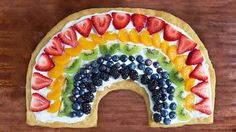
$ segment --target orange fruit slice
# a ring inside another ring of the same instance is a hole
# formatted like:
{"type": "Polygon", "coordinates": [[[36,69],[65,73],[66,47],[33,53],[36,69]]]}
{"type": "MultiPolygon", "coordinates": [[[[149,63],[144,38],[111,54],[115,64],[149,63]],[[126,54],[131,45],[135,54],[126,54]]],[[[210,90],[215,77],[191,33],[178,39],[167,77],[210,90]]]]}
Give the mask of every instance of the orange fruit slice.
{"type": "Polygon", "coordinates": [[[53,60],[56,64],[60,64],[64,65],[68,63],[70,61],[71,57],[71,56],[67,54],[64,54],[60,56],[53,56],[52,58],[53,60]]]}
{"type": "Polygon", "coordinates": [[[60,98],[62,92],[62,88],[57,88],[54,90],[50,91],[47,95],[47,99],[52,100],[56,100],[60,98]]]}
{"type": "Polygon", "coordinates": [[[120,31],[119,29],[118,38],[119,40],[123,42],[128,42],[129,40],[128,34],[126,30],[125,29],[121,29],[120,31]]]}
{"type": "Polygon", "coordinates": [[[192,66],[187,66],[183,68],[182,67],[181,74],[182,76],[184,80],[190,79],[189,78],[189,74],[192,72],[193,68],[192,66]]]}
{"type": "Polygon", "coordinates": [[[173,45],[171,47],[170,45],[167,51],[167,55],[172,62],[176,57],[177,55],[177,46],[173,45]]]}
{"type": "Polygon", "coordinates": [[[49,87],[51,90],[56,90],[54,89],[61,88],[63,85],[64,87],[65,82],[65,78],[63,76],[59,76],[61,77],[56,78],[53,82],[49,87]]]}
{"type": "Polygon", "coordinates": [[[99,36],[95,34],[90,34],[89,37],[97,44],[105,44],[106,42],[106,40],[99,36]]]}
{"type": "Polygon", "coordinates": [[[163,43],[162,41],[160,47],[162,51],[166,54],[167,54],[168,46],[169,48],[169,43],[167,41],[163,41],[163,43]]]}
{"type": "Polygon", "coordinates": [[[116,40],[117,38],[117,34],[109,32],[107,32],[101,36],[106,40],[116,40]]]}
{"type": "Polygon", "coordinates": [[[129,38],[132,42],[137,43],[139,43],[140,42],[139,37],[137,30],[133,29],[131,29],[131,31],[129,33],[129,38]]]}
{"type": "Polygon", "coordinates": [[[92,41],[85,39],[87,38],[81,37],[78,42],[80,44],[78,45],[82,47],[80,48],[87,50],[91,50],[95,48],[96,44],[92,41]]]}
{"type": "Polygon", "coordinates": [[[65,48],[65,53],[73,57],[77,56],[81,53],[82,49],[80,46],[75,47],[77,48],[65,48]]]}
{"type": "Polygon", "coordinates": [[[64,65],[56,64],[58,65],[54,65],[56,66],[52,68],[54,69],[51,69],[48,73],[49,78],[57,78],[61,76],[63,74],[64,70],[64,65]]]}
{"type": "Polygon", "coordinates": [[[191,91],[191,90],[195,83],[195,79],[191,78],[190,78],[186,80],[185,85],[185,91],[189,91],[187,92],[191,91]]]}
{"type": "Polygon", "coordinates": [[[47,112],[51,113],[55,113],[55,112],[59,111],[59,110],[61,106],[61,102],[59,98],[58,100],[57,100],[52,104],[50,106],[47,110],[47,112]]]}
{"type": "Polygon", "coordinates": [[[186,67],[186,62],[185,64],[187,57],[186,55],[182,55],[177,57],[173,60],[173,62],[178,70],[179,71],[183,70],[181,69],[185,67],[186,67]]]}
{"type": "Polygon", "coordinates": [[[192,94],[187,95],[184,100],[184,105],[187,110],[191,111],[195,110],[194,109],[195,95],[191,93],[192,94]]]}
{"type": "Polygon", "coordinates": [[[148,31],[147,30],[143,30],[140,34],[140,39],[142,43],[146,46],[152,46],[152,39],[148,31]]]}
{"type": "Polygon", "coordinates": [[[156,33],[151,36],[153,36],[152,41],[153,45],[157,48],[160,48],[161,41],[159,33],[156,33]]]}

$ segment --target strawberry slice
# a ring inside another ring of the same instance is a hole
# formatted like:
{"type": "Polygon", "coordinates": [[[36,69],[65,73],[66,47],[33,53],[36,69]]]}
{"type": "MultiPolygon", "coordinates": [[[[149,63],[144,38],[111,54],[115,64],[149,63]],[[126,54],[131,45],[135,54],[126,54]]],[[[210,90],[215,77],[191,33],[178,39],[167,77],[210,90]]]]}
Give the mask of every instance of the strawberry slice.
{"type": "Polygon", "coordinates": [[[50,55],[45,54],[47,53],[42,53],[39,57],[37,62],[36,63],[35,69],[39,70],[40,71],[50,71],[54,66],[54,64],[52,60],[49,56],[50,55]]]}
{"type": "Polygon", "coordinates": [[[102,15],[98,15],[92,16],[91,20],[92,20],[93,25],[95,28],[98,34],[103,35],[105,33],[109,26],[111,21],[111,16],[108,14],[104,14],[102,15]]]}
{"type": "Polygon", "coordinates": [[[195,49],[191,51],[188,56],[186,62],[187,65],[192,65],[199,64],[203,62],[203,58],[200,51],[201,50],[195,49]]]}
{"type": "Polygon", "coordinates": [[[76,47],[78,45],[77,38],[76,34],[72,27],[71,27],[67,28],[67,29],[63,31],[58,35],[59,37],[62,41],[64,43],[73,47],[76,47]]]}
{"type": "Polygon", "coordinates": [[[35,90],[39,90],[48,86],[52,83],[53,80],[37,72],[34,72],[32,76],[31,84],[33,89],[35,90]]]}
{"type": "Polygon", "coordinates": [[[154,33],[158,32],[164,28],[165,24],[166,23],[162,20],[155,17],[148,17],[147,22],[147,30],[148,30],[150,34],[154,34],[154,33]]]}
{"type": "Polygon", "coordinates": [[[31,106],[31,111],[34,112],[38,112],[42,111],[46,109],[50,106],[50,101],[49,101],[44,97],[41,95],[37,93],[33,93],[32,95],[31,106]]]}
{"type": "Polygon", "coordinates": [[[181,33],[173,28],[171,25],[167,24],[166,24],[164,28],[164,39],[168,41],[174,41],[179,39],[181,35],[181,33]]]}
{"type": "Polygon", "coordinates": [[[192,87],[191,92],[196,94],[197,95],[202,98],[208,98],[207,93],[208,82],[202,82],[196,85],[197,86],[192,87]]]}
{"type": "Polygon", "coordinates": [[[193,41],[185,36],[186,35],[181,35],[180,39],[178,43],[177,53],[180,54],[182,54],[186,52],[186,51],[190,51],[194,49],[195,48],[197,44],[193,41]]]}
{"type": "Polygon", "coordinates": [[[76,29],[82,36],[87,37],[88,37],[91,31],[92,27],[92,21],[88,18],[86,19],[85,19],[75,24],[74,23],[74,27],[73,25],[74,29],[76,29]]]}
{"type": "Polygon", "coordinates": [[[62,55],[63,51],[64,51],[64,47],[63,47],[61,42],[59,38],[58,37],[54,37],[51,43],[44,49],[45,53],[49,54],[47,55],[52,55],[57,56],[62,55]]]}
{"type": "Polygon", "coordinates": [[[123,28],[127,26],[130,21],[130,15],[126,13],[117,12],[113,12],[112,14],[113,20],[113,24],[116,29],[118,29],[118,30],[123,28]]]}
{"type": "Polygon", "coordinates": [[[198,79],[199,80],[206,81],[208,78],[207,74],[202,64],[198,64],[195,69],[191,72],[189,76],[192,78],[198,79]]]}
{"type": "Polygon", "coordinates": [[[147,21],[147,16],[146,16],[142,14],[133,14],[131,17],[133,24],[138,32],[140,32],[144,27],[147,21]]]}
{"type": "Polygon", "coordinates": [[[211,107],[210,106],[209,99],[205,99],[203,100],[197,104],[195,105],[195,109],[199,111],[208,115],[211,115],[212,113],[211,107]]]}

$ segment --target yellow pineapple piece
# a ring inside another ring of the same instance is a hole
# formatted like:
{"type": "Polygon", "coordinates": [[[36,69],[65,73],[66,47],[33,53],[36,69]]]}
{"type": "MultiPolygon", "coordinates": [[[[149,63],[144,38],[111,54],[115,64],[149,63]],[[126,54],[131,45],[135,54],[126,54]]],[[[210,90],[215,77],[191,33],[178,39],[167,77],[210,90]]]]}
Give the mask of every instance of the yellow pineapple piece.
{"type": "Polygon", "coordinates": [[[82,49],[87,50],[91,50],[95,48],[96,44],[94,42],[87,39],[83,37],[81,37],[78,42],[79,43],[79,47],[80,45],[82,49]]]}
{"type": "Polygon", "coordinates": [[[106,40],[116,40],[117,38],[117,34],[109,32],[107,32],[101,36],[106,40]]]}
{"type": "Polygon", "coordinates": [[[74,48],[65,48],[65,53],[73,57],[77,56],[81,53],[82,49],[80,46],[78,46],[74,48]]]}
{"type": "Polygon", "coordinates": [[[128,42],[129,40],[128,34],[126,30],[125,29],[121,29],[120,31],[119,29],[118,38],[119,40],[123,42],[128,42]]]}
{"type": "Polygon", "coordinates": [[[65,53],[66,54],[64,54],[60,56],[54,56],[52,57],[53,61],[57,64],[65,65],[66,64],[71,60],[71,56],[65,53]]]}
{"type": "Polygon", "coordinates": [[[56,65],[54,65],[56,66],[52,68],[48,73],[49,78],[57,78],[61,76],[62,76],[62,75],[64,71],[64,67],[66,66],[58,64],[56,65]]]}
{"type": "Polygon", "coordinates": [[[149,32],[147,30],[143,30],[140,34],[140,39],[142,43],[146,46],[152,46],[152,37],[151,37],[149,32]]]}
{"type": "Polygon", "coordinates": [[[195,95],[191,93],[192,94],[187,95],[184,100],[184,105],[187,110],[191,111],[195,110],[194,109],[195,95]]]}
{"type": "Polygon", "coordinates": [[[173,45],[171,47],[170,45],[167,51],[167,55],[172,62],[176,57],[177,55],[177,46],[173,45]]]}
{"type": "Polygon", "coordinates": [[[55,113],[55,112],[59,111],[59,110],[61,106],[61,100],[59,99],[57,100],[52,104],[50,106],[47,110],[47,112],[51,113],[55,113]]]}
{"type": "Polygon", "coordinates": [[[54,89],[62,88],[63,87],[65,83],[65,79],[64,76],[61,76],[57,78],[53,81],[53,83],[48,87],[52,90],[56,90],[54,89]]]}
{"type": "Polygon", "coordinates": [[[191,90],[195,83],[195,79],[191,78],[190,77],[187,81],[186,79],[185,86],[185,91],[189,91],[187,92],[191,91],[191,90]]]}
{"type": "Polygon", "coordinates": [[[129,38],[132,42],[137,43],[139,43],[140,42],[139,37],[137,30],[133,29],[131,29],[131,31],[129,33],[129,38]]]}
{"type": "Polygon", "coordinates": [[[177,56],[173,61],[173,62],[178,70],[179,71],[183,70],[181,69],[185,67],[186,67],[186,62],[185,64],[187,57],[186,55],[180,55],[182,56],[177,56]]]}
{"type": "Polygon", "coordinates": [[[52,100],[56,100],[60,98],[62,92],[62,88],[60,87],[61,88],[57,88],[51,91],[47,94],[47,99],[52,100]]]}
{"type": "Polygon", "coordinates": [[[160,47],[161,42],[159,33],[156,33],[151,36],[153,36],[152,41],[153,45],[157,48],[161,48],[160,47]]]}
{"type": "Polygon", "coordinates": [[[162,51],[166,54],[167,54],[168,46],[169,48],[169,43],[167,41],[163,41],[163,43],[162,41],[160,46],[162,51]]]}
{"type": "Polygon", "coordinates": [[[99,36],[95,34],[90,34],[89,37],[97,44],[105,44],[106,42],[106,40],[99,36]]]}
{"type": "Polygon", "coordinates": [[[182,67],[181,74],[182,76],[184,80],[190,79],[189,78],[189,74],[192,72],[193,68],[192,66],[187,66],[183,68],[182,67]]]}

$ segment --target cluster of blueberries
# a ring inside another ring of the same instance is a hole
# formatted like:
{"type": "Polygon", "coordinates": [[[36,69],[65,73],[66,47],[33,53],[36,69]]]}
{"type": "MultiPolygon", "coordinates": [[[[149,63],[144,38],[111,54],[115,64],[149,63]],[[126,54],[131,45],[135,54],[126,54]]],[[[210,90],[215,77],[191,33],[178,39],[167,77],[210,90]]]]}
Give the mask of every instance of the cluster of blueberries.
{"type": "Polygon", "coordinates": [[[171,123],[171,119],[176,118],[176,114],[175,110],[178,105],[173,101],[175,96],[173,96],[175,89],[172,85],[171,81],[170,81],[168,73],[162,69],[157,61],[153,62],[149,59],[144,59],[143,56],[139,55],[135,57],[134,56],[120,55],[114,55],[112,56],[108,55],[104,55],[106,56],[100,57],[96,60],[94,60],[80,68],[79,72],[74,75],[74,88],[72,94],[70,98],[73,103],[72,106],[73,112],[71,112],[71,117],[80,117],[84,114],[91,114],[91,103],[94,99],[94,94],[99,86],[102,86],[103,81],[109,81],[110,76],[115,79],[120,77],[124,79],[130,79],[136,81],[140,81],[144,85],[146,85],[150,92],[152,97],[153,105],[153,118],[155,122],[159,122],[163,121],[163,123],[167,125],[171,123]],[[137,70],[140,70],[144,73],[140,75],[137,70]]]}

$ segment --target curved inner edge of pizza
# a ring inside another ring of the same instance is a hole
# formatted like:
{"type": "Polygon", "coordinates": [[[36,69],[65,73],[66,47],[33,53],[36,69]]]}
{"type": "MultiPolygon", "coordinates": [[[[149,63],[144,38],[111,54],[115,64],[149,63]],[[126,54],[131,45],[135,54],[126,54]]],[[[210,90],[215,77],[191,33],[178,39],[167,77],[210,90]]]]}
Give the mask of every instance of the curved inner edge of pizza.
{"type": "MultiPolygon", "coordinates": [[[[27,109],[27,122],[32,125],[38,125],[56,127],[94,127],[97,123],[97,115],[98,103],[103,96],[110,91],[115,90],[122,89],[135,91],[144,97],[147,107],[149,122],[150,127],[170,127],[179,126],[187,124],[208,124],[213,122],[215,76],[211,63],[208,57],[207,52],[200,40],[194,39],[184,30],[170,22],[170,21],[177,21],[185,22],[167,13],[143,9],[105,9],[101,9],[92,9],[85,11],[88,15],[84,15],[76,19],[63,21],[63,28],[57,29],[57,33],[47,35],[45,39],[40,43],[41,47],[36,49],[35,53],[32,57],[28,72],[27,85],[27,96],[28,100],[27,109]],[[155,15],[148,15],[148,12],[159,12],[155,15]],[[172,18],[167,21],[168,16],[172,18]]],[[[195,34],[190,27],[192,33],[195,34]]]]}

